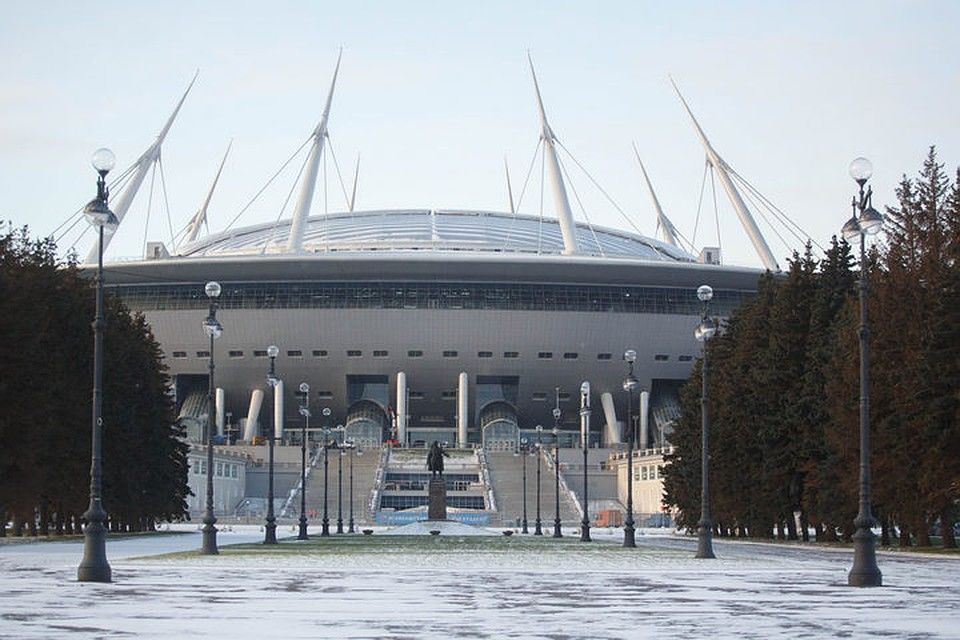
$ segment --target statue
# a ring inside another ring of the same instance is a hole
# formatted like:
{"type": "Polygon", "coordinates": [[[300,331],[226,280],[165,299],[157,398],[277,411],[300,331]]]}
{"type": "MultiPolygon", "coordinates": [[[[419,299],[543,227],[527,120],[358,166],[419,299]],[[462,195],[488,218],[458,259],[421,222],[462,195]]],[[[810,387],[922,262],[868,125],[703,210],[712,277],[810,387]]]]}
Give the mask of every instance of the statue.
{"type": "Polygon", "coordinates": [[[450,457],[443,449],[439,442],[435,440],[431,445],[427,457],[427,467],[431,472],[431,478],[442,477],[444,469],[443,457],[450,457]]]}

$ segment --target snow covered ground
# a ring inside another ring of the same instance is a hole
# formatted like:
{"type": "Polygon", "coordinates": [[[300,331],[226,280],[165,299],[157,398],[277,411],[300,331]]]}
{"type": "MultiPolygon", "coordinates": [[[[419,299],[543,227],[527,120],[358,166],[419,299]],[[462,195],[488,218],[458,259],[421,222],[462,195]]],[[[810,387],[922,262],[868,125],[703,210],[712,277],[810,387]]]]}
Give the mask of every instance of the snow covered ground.
{"type": "MultiPolygon", "coordinates": [[[[159,555],[199,549],[199,532],[108,540],[108,551],[115,582],[105,585],[75,582],[82,547],[78,541],[0,544],[0,638],[281,638],[653,638],[826,638],[831,637],[960,638],[960,559],[879,554],[885,586],[878,589],[852,589],[845,585],[851,552],[761,544],[715,541],[716,561],[693,560],[695,540],[642,531],[635,551],[619,547],[620,531],[594,530],[594,544],[579,544],[568,527],[562,540],[529,536],[457,538],[445,536],[316,538],[305,546],[288,539],[277,548],[226,546],[261,541],[262,535],[256,526],[220,532],[221,556],[159,555]]],[[[291,537],[288,526],[277,532],[291,537]]]]}

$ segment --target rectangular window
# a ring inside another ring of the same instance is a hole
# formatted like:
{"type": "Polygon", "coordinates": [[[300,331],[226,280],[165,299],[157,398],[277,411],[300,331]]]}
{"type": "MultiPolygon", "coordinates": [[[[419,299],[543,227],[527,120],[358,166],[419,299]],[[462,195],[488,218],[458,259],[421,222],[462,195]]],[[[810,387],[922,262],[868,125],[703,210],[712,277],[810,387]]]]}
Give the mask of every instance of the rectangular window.
{"type": "Polygon", "coordinates": [[[201,469],[200,471],[201,475],[206,475],[207,471],[207,466],[206,461],[201,461],[200,465],[201,469]]]}
{"type": "Polygon", "coordinates": [[[200,471],[200,463],[201,462],[197,461],[192,465],[193,473],[195,475],[199,475],[200,471]]]}
{"type": "Polygon", "coordinates": [[[458,356],[458,351],[454,350],[447,350],[443,351],[443,357],[446,358],[457,358],[458,356]]]}
{"type": "Polygon", "coordinates": [[[597,355],[597,359],[600,360],[608,361],[612,359],[612,354],[610,353],[598,353],[597,355]]]}
{"type": "Polygon", "coordinates": [[[268,357],[267,351],[265,350],[255,350],[253,353],[254,357],[259,358],[263,358],[268,357]]]}
{"type": "Polygon", "coordinates": [[[578,353],[574,352],[565,352],[563,356],[564,359],[569,360],[577,359],[578,357],[578,353]]]}
{"type": "Polygon", "coordinates": [[[327,350],[323,350],[315,349],[312,352],[313,357],[325,358],[329,356],[327,350]]]}
{"type": "Polygon", "coordinates": [[[558,396],[560,401],[563,402],[569,401],[571,396],[569,392],[560,392],[558,396]]]}
{"type": "Polygon", "coordinates": [[[360,350],[347,350],[346,354],[348,358],[358,358],[362,357],[362,351],[360,350]]]}
{"type": "Polygon", "coordinates": [[[424,392],[420,391],[409,391],[409,400],[422,400],[425,396],[424,392]]]}
{"type": "Polygon", "coordinates": [[[690,355],[680,355],[677,359],[681,362],[688,362],[692,361],[692,356],[690,355]]]}
{"type": "Polygon", "coordinates": [[[241,358],[244,356],[244,352],[241,350],[233,350],[229,351],[229,357],[232,358],[241,358]]]}
{"type": "Polygon", "coordinates": [[[535,401],[545,401],[546,399],[546,393],[540,392],[536,392],[532,394],[532,400],[535,401]]]}
{"type": "Polygon", "coordinates": [[[488,351],[479,351],[477,355],[479,359],[480,358],[492,358],[493,354],[492,352],[488,351]]]}
{"type": "Polygon", "coordinates": [[[232,465],[231,474],[232,478],[236,478],[238,477],[238,473],[239,465],[232,465]]]}
{"type": "Polygon", "coordinates": [[[220,478],[223,474],[223,463],[221,462],[217,462],[216,465],[216,473],[215,475],[220,478]]]}
{"type": "Polygon", "coordinates": [[[656,361],[661,362],[668,361],[670,357],[666,354],[656,354],[654,358],[655,360],[656,361]]]}
{"type": "Polygon", "coordinates": [[[302,351],[300,350],[288,350],[287,352],[287,356],[290,357],[302,357],[303,355],[302,351]]]}
{"type": "Polygon", "coordinates": [[[648,478],[648,473],[647,466],[642,466],[641,469],[641,480],[647,480],[648,478]]]}
{"type": "Polygon", "coordinates": [[[388,357],[388,351],[386,350],[374,350],[373,355],[373,357],[378,358],[384,358],[388,357]]]}
{"type": "Polygon", "coordinates": [[[454,390],[446,390],[441,393],[442,399],[447,400],[455,400],[457,396],[457,392],[454,390]]]}
{"type": "Polygon", "coordinates": [[[172,355],[173,358],[186,358],[188,354],[184,351],[174,351],[172,355]]]}
{"type": "Polygon", "coordinates": [[[409,358],[419,358],[423,356],[423,351],[421,350],[409,350],[407,354],[409,358]]]}
{"type": "Polygon", "coordinates": [[[319,391],[318,393],[318,397],[322,399],[329,399],[333,398],[333,393],[330,391],[319,391]]]}
{"type": "Polygon", "coordinates": [[[508,351],[503,353],[503,357],[509,359],[514,359],[519,357],[519,352],[512,351],[508,351]]]}
{"type": "Polygon", "coordinates": [[[538,358],[541,359],[552,359],[553,357],[553,353],[548,351],[540,351],[542,352],[538,352],[538,358]]]}
{"type": "Polygon", "coordinates": [[[639,467],[634,467],[634,480],[639,480],[640,478],[640,471],[639,467]]]}
{"type": "Polygon", "coordinates": [[[210,356],[210,352],[208,351],[202,350],[204,351],[197,351],[195,355],[199,358],[209,358],[210,356]]]}

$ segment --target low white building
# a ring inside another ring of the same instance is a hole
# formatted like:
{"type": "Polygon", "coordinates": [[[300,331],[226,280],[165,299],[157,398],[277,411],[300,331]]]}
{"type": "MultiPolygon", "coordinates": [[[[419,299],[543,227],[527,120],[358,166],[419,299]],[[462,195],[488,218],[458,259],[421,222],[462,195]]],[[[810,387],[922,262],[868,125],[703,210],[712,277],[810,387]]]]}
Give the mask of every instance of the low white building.
{"type": "MultiPolygon", "coordinates": [[[[652,448],[633,451],[633,510],[637,526],[660,526],[663,514],[671,515],[661,502],[664,496],[663,479],[664,456],[672,453],[672,447],[652,448]]],[[[617,484],[618,498],[624,506],[627,502],[627,452],[612,453],[607,464],[617,470],[617,484]]]]}
{"type": "MultiPolygon", "coordinates": [[[[217,515],[232,514],[245,495],[246,481],[246,471],[250,456],[214,447],[213,463],[214,509],[217,515]]],[[[207,467],[207,450],[205,445],[192,444],[188,456],[188,485],[193,495],[188,498],[188,505],[191,516],[202,514],[206,507],[207,467]]]]}

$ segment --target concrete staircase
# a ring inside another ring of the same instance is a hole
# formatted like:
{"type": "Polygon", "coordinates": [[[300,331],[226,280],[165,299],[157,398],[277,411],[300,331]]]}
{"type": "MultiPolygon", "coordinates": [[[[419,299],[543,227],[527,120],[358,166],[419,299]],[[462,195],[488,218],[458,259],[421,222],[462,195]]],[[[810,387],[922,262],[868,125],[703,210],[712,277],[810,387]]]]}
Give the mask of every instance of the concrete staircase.
{"type": "MultiPolygon", "coordinates": [[[[380,461],[380,449],[365,449],[362,455],[353,455],[354,493],[353,506],[355,525],[367,525],[372,523],[373,519],[369,509],[370,497],[375,485],[377,471],[380,461]]],[[[307,480],[306,506],[311,528],[320,527],[323,511],[324,476],[323,465],[323,453],[321,449],[307,480]]],[[[338,461],[339,451],[332,449],[328,453],[329,457],[328,480],[328,515],[331,534],[336,532],[337,511],[338,461]]],[[[342,493],[343,497],[343,529],[347,531],[350,511],[349,496],[349,484],[350,452],[346,451],[343,457],[342,493]]],[[[293,502],[291,513],[297,512],[297,519],[300,501],[299,494],[293,502]]]]}
{"type": "MultiPolygon", "coordinates": [[[[510,452],[500,452],[486,451],[486,458],[496,504],[500,521],[491,524],[514,527],[517,519],[522,518],[523,502],[522,458],[510,452]]],[[[542,527],[545,535],[552,535],[555,513],[555,480],[552,464],[548,462],[546,451],[541,462],[541,515],[542,527]]],[[[571,495],[561,482],[560,495],[560,517],[564,535],[568,535],[571,529],[578,527],[582,516],[571,495]]],[[[528,456],[526,463],[527,487],[527,515],[529,528],[532,534],[535,525],[536,513],[536,472],[537,460],[536,456],[528,456]]]]}

